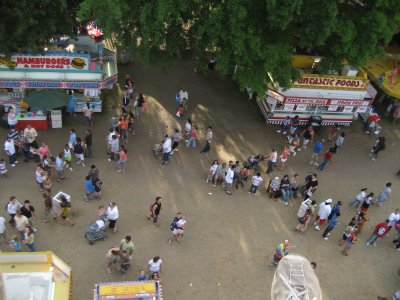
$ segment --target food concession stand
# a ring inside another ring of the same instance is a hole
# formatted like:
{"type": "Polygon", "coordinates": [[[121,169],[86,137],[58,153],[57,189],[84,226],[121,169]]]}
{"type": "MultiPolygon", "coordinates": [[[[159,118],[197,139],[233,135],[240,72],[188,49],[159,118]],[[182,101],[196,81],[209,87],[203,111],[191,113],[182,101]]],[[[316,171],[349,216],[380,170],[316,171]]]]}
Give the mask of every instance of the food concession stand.
{"type": "Polygon", "coordinates": [[[312,116],[322,118],[322,125],[331,125],[335,124],[350,125],[359,113],[365,112],[370,106],[374,100],[377,92],[367,79],[355,76],[346,76],[310,74],[303,73],[302,78],[298,80],[288,89],[279,88],[273,89],[268,89],[265,98],[256,100],[267,123],[272,124],[279,124],[288,116],[292,118],[298,114],[301,124],[307,124],[312,116]]]}
{"type": "Polygon", "coordinates": [[[13,106],[18,114],[17,119],[24,121],[38,122],[36,129],[46,129],[42,121],[47,120],[46,112],[40,111],[40,107],[32,107],[28,112],[21,107],[21,102],[31,91],[45,89],[57,89],[67,93],[73,91],[76,98],[76,112],[81,112],[83,107],[88,103],[94,112],[102,112],[102,101],[101,97],[103,89],[110,89],[117,80],[117,65],[115,53],[107,48],[101,43],[97,43],[88,36],[79,36],[77,40],[70,40],[65,42],[66,47],[55,50],[44,49],[43,53],[37,54],[16,53],[8,57],[0,54],[0,105],[13,106]]]}
{"type": "Polygon", "coordinates": [[[94,294],[94,300],[116,300],[120,299],[131,300],[137,299],[144,300],[163,300],[162,289],[160,281],[148,280],[150,281],[141,281],[119,282],[109,282],[97,284],[95,285],[94,294]]]}

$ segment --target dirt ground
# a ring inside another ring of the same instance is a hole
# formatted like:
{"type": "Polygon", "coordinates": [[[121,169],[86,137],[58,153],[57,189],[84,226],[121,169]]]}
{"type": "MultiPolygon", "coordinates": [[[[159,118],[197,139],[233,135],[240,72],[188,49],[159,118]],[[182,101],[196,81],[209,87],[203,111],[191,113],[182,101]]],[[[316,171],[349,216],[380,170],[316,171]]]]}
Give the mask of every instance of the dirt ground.
{"type": "MultiPolygon", "coordinates": [[[[223,193],[220,185],[216,188],[205,182],[209,164],[215,159],[222,161],[243,160],[251,154],[268,153],[273,145],[281,149],[284,144],[284,137],[276,133],[276,127],[265,125],[258,107],[229,80],[220,80],[216,74],[204,76],[194,72],[192,62],[176,64],[165,72],[156,67],[144,68],[137,63],[119,67],[120,79],[126,74],[133,76],[137,92],[143,92],[147,97],[147,109],[136,125],[136,136],[128,138],[128,172],[124,175],[116,173],[115,163],[107,162],[105,137],[112,111],[95,115],[94,132],[94,159],[88,159],[87,165],[93,163],[98,166],[104,185],[102,200],[88,203],[83,201],[84,177],[90,168],[74,165],[74,172],[67,172],[67,180],[62,183],[53,182],[53,192],[61,190],[71,195],[76,226],[70,227],[55,223],[45,224],[37,222],[36,242],[38,250],[51,250],[72,266],[74,278],[73,298],[79,300],[90,299],[95,282],[135,280],[141,268],[146,270],[148,260],[158,254],[163,260],[162,280],[165,299],[269,299],[273,273],[267,269],[276,245],[287,239],[297,247],[290,250],[318,263],[316,273],[319,279],[324,299],[376,299],[377,294],[390,296],[399,289],[398,254],[392,246],[393,231],[375,247],[366,247],[365,243],[374,225],[383,220],[398,206],[399,193],[397,171],[399,131],[384,127],[388,146],[375,163],[367,156],[375,139],[361,133],[359,121],[349,128],[345,128],[346,138],[344,145],[333,158],[333,163],[322,172],[318,172],[320,187],[313,198],[320,201],[330,198],[344,201],[339,228],[333,231],[328,241],[322,239],[321,232],[316,232],[311,225],[303,235],[292,230],[297,223],[296,213],[300,203],[291,201],[288,207],[269,199],[262,188],[259,196],[248,195],[248,185],[228,196],[223,193]],[[184,84],[190,94],[189,114],[200,130],[200,146],[204,146],[206,129],[210,124],[214,129],[214,141],[210,152],[203,155],[199,153],[200,149],[180,149],[165,168],[152,156],[152,145],[160,141],[163,132],[172,133],[173,128],[185,125],[175,117],[176,107],[174,95],[184,84]],[[381,208],[371,207],[369,211],[370,221],[348,257],[342,256],[337,242],[344,226],[356,212],[346,205],[364,185],[377,194],[389,180],[393,183],[393,198],[381,208]],[[87,225],[97,217],[97,206],[116,200],[120,210],[119,229],[115,234],[109,233],[108,241],[98,241],[91,247],[84,237],[87,225]],[[135,247],[133,264],[127,275],[107,274],[105,256],[108,249],[128,234],[133,236],[135,247]],[[182,211],[188,223],[182,244],[168,245],[169,225],[177,211],[182,211]],[[150,203],[159,195],[164,198],[158,229],[145,218],[150,203]]],[[[3,207],[9,196],[14,195],[21,200],[30,199],[41,217],[43,206],[41,197],[34,179],[34,163],[19,163],[16,168],[9,167],[9,178],[0,178],[3,207]]],[[[76,128],[79,136],[84,134],[83,116],[64,120],[64,128],[39,133],[39,140],[48,142],[53,153],[57,153],[67,141],[69,128],[76,128]]],[[[278,175],[299,173],[302,179],[306,172],[315,169],[307,164],[312,150],[306,150],[289,159],[287,170],[272,173],[278,175]]],[[[325,128],[318,134],[318,138],[327,136],[325,128]]],[[[9,251],[3,244],[0,250],[9,251]]],[[[0,133],[4,138],[5,130],[1,129],[0,133]]]]}

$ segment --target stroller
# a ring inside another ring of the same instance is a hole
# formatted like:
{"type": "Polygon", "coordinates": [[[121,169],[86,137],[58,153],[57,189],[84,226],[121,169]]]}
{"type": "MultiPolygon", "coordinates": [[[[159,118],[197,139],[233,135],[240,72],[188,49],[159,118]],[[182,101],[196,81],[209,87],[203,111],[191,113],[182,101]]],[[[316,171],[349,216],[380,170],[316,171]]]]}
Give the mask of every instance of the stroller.
{"type": "Polygon", "coordinates": [[[37,149],[36,149],[32,147],[27,143],[22,143],[21,148],[25,158],[24,157],[24,162],[28,162],[29,160],[33,160],[38,163],[40,162],[40,158],[38,154],[35,153],[37,149]]]}
{"type": "Polygon", "coordinates": [[[160,144],[155,144],[155,146],[153,148],[153,153],[155,157],[155,158],[159,159],[162,153],[162,145],[160,144]]]}
{"type": "Polygon", "coordinates": [[[263,155],[261,154],[257,154],[259,155],[253,156],[253,155],[248,157],[247,160],[247,161],[249,165],[249,169],[252,170],[257,171],[259,167],[259,162],[264,160],[267,158],[263,155]]]}
{"type": "Polygon", "coordinates": [[[102,239],[105,241],[107,238],[106,229],[108,224],[108,220],[107,216],[103,216],[105,217],[102,217],[96,221],[88,225],[88,228],[86,234],[85,232],[85,237],[88,241],[90,245],[93,245],[96,240],[102,239]]]}

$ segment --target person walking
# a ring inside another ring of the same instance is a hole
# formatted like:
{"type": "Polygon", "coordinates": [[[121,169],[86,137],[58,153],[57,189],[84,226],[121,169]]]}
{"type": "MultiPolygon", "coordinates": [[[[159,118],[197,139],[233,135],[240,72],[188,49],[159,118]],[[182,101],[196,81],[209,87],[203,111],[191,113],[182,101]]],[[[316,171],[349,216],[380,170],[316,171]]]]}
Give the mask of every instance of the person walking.
{"type": "Polygon", "coordinates": [[[297,130],[299,125],[300,125],[300,123],[299,116],[297,115],[292,119],[289,130],[290,134],[291,135],[293,136],[297,130]]]}
{"type": "Polygon", "coordinates": [[[299,145],[300,142],[300,138],[298,134],[297,133],[293,134],[295,135],[289,136],[288,140],[289,146],[289,155],[293,154],[293,157],[296,156],[297,153],[296,149],[299,145]]]}
{"type": "Polygon", "coordinates": [[[118,260],[120,252],[120,250],[119,246],[115,245],[107,251],[106,255],[107,265],[107,270],[110,275],[112,271],[112,269],[116,264],[118,260]]]}
{"type": "Polygon", "coordinates": [[[283,150],[279,157],[279,164],[278,168],[279,170],[283,170],[285,169],[285,165],[288,159],[289,154],[289,150],[287,146],[285,145],[283,150]]]}
{"type": "Polygon", "coordinates": [[[164,136],[165,139],[162,146],[163,160],[162,165],[167,165],[168,163],[169,158],[172,151],[172,145],[171,147],[172,142],[171,137],[170,139],[166,133],[164,136]]]}
{"type": "Polygon", "coordinates": [[[14,219],[17,212],[22,206],[22,204],[17,200],[15,196],[11,196],[6,206],[6,209],[10,217],[9,224],[13,226],[15,226],[15,221],[14,219]]]}
{"type": "Polygon", "coordinates": [[[172,140],[173,144],[172,145],[172,149],[171,154],[172,154],[179,151],[178,148],[180,140],[181,142],[182,137],[180,132],[176,127],[172,136],[172,140]]]}
{"type": "Polygon", "coordinates": [[[396,222],[400,220],[400,209],[395,209],[395,211],[391,213],[388,217],[389,223],[388,222],[389,228],[389,232],[394,225],[395,227],[396,222]]]}
{"type": "Polygon", "coordinates": [[[175,241],[179,243],[182,241],[184,230],[187,222],[186,221],[182,214],[179,211],[176,216],[174,218],[170,226],[170,230],[171,230],[173,235],[168,241],[169,244],[172,244],[173,241],[175,241]]]}
{"type": "Polygon", "coordinates": [[[84,166],[85,168],[84,157],[84,144],[81,138],[77,137],[74,145],[74,149],[75,157],[78,159],[77,164],[81,164],[83,168],[84,166]]]}
{"type": "Polygon", "coordinates": [[[380,137],[379,137],[372,149],[370,155],[371,157],[372,155],[372,159],[374,162],[377,158],[379,152],[386,149],[385,138],[386,137],[382,136],[380,137]]]}
{"type": "Polygon", "coordinates": [[[338,222],[337,218],[340,216],[340,212],[338,211],[328,220],[327,227],[324,232],[322,236],[325,239],[323,240],[328,240],[328,236],[332,230],[338,226],[338,222]]]}
{"type": "Polygon", "coordinates": [[[316,191],[316,190],[318,187],[319,183],[317,179],[317,174],[313,173],[315,174],[311,174],[310,178],[306,180],[306,183],[304,187],[304,200],[308,198],[311,198],[316,191]]]}
{"type": "Polygon", "coordinates": [[[371,243],[372,244],[375,246],[377,246],[377,241],[385,236],[389,231],[389,221],[387,218],[385,221],[380,223],[376,225],[374,230],[371,236],[368,240],[366,244],[368,247],[371,243]]]}
{"type": "Polygon", "coordinates": [[[162,261],[159,256],[156,256],[149,260],[148,265],[148,269],[149,277],[152,277],[153,274],[157,272],[158,273],[160,273],[162,268],[162,261]]]}
{"type": "Polygon", "coordinates": [[[231,188],[233,184],[234,174],[236,166],[234,165],[232,165],[227,171],[224,180],[223,188],[226,194],[228,195],[232,195],[231,191],[230,193],[230,188],[231,188]]]}
{"type": "Polygon", "coordinates": [[[144,97],[142,93],[140,93],[138,99],[136,100],[136,104],[135,117],[139,119],[145,103],[145,101],[144,97]]]}
{"type": "Polygon", "coordinates": [[[358,208],[362,202],[366,199],[367,193],[366,195],[367,188],[362,188],[359,194],[351,201],[350,201],[349,205],[350,209],[355,203],[355,208],[358,209],[358,208]]]}
{"type": "Polygon", "coordinates": [[[4,149],[9,158],[9,164],[13,167],[15,167],[18,162],[16,159],[16,151],[14,141],[10,138],[8,137],[5,142],[4,145],[4,149]]]}
{"type": "MultiPolygon", "coordinates": [[[[59,223],[63,225],[64,225],[69,222],[70,226],[74,226],[75,225],[74,221],[70,218],[70,209],[71,205],[64,196],[59,197],[61,201],[60,208],[61,206],[61,210],[58,216],[61,217],[61,220],[59,220],[59,223]]],[[[57,217],[56,215],[55,219],[57,217]]]]}
{"type": "Polygon", "coordinates": [[[190,134],[190,136],[186,143],[186,148],[190,148],[189,147],[195,148],[196,147],[197,133],[197,127],[194,125],[193,124],[190,134]]]}
{"type": "Polygon", "coordinates": [[[355,233],[357,237],[361,234],[364,228],[365,223],[369,221],[369,219],[365,212],[361,212],[356,216],[355,223],[356,223],[355,230],[354,234],[355,233]]]}
{"type": "Polygon", "coordinates": [[[71,166],[72,156],[71,151],[68,145],[67,143],[63,151],[63,158],[65,163],[66,169],[67,167],[70,171],[74,171],[73,170],[71,166]]]}
{"type": "Polygon", "coordinates": [[[369,208],[371,204],[375,203],[375,201],[374,192],[373,194],[372,192],[367,195],[365,200],[362,203],[360,209],[360,211],[366,213],[369,208]]]}
{"type": "Polygon", "coordinates": [[[313,151],[309,164],[312,165],[318,166],[319,162],[323,149],[323,145],[321,141],[317,140],[315,144],[314,145],[313,151]]]}
{"type": "Polygon", "coordinates": [[[123,145],[121,145],[121,147],[118,153],[118,157],[119,157],[117,164],[117,172],[120,173],[125,173],[126,169],[127,161],[128,157],[127,154],[127,150],[125,146],[123,145]]]}
{"type": "Polygon", "coordinates": [[[57,175],[57,179],[56,180],[57,182],[61,182],[65,180],[66,179],[64,175],[64,167],[63,152],[59,153],[55,159],[55,164],[54,168],[57,175]]]}
{"type": "Polygon", "coordinates": [[[92,146],[93,144],[92,139],[93,139],[91,130],[89,129],[86,130],[86,135],[84,139],[84,142],[86,146],[85,151],[85,157],[89,158],[93,158],[93,153],[92,146]]]}
{"type": "Polygon", "coordinates": [[[117,125],[119,126],[119,128],[120,138],[121,142],[128,143],[128,138],[127,134],[128,126],[128,121],[124,115],[122,115],[117,125]]]}
{"type": "Polygon", "coordinates": [[[339,212],[340,212],[342,204],[341,200],[340,202],[339,200],[333,207],[329,216],[328,215],[328,220],[330,220],[333,216],[339,212]]]}
{"type": "MultiPolygon", "coordinates": [[[[308,144],[312,143],[314,138],[315,133],[312,125],[309,125],[301,134],[302,137],[303,135],[303,148],[304,150],[307,148],[308,144]]],[[[298,151],[301,151],[301,148],[299,148],[298,151]]]]}
{"type": "Polygon", "coordinates": [[[350,251],[353,246],[354,243],[357,239],[356,234],[355,236],[354,229],[351,227],[350,226],[348,233],[347,237],[346,235],[346,241],[345,239],[346,244],[342,251],[341,252],[344,256],[348,256],[348,252],[350,251]]]}
{"type": "Polygon", "coordinates": [[[269,174],[273,171],[273,166],[276,164],[278,155],[276,149],[274,148],[272,148],[272,152],[271,153],[267,155],[267,159],[268,167],[266,173],[269,174]]]}
{"type": "Polygon", "coordinates": [[[276,133],[281,133],[281,131],[284,136],[290,128],[291,123],[290,116],[287,116],[282,122],[280,125],[280,129],[276,131],[278,132],[276,133]]]}
{"type": "Polygon", "coordinates": [[[76,142],[77,136],[75,132],[75,129],[71,129],[70,132],[68,143],[69,148],[72,150],[74,149],[74,146],[76,142]]]}
{"type": "Polygon", "coordinates": [[[332,157],[334,153],[334,149],[332,148],[329,149],[329,150],[325,152],[324,156],[323,161],[317,168],[321,171],[323,171],[329,162],[331,165],[332,161],[332,157]]]}
{"type": "Polygon", "coordinates": [[[336,139],[335,144],[333,148],[333,153],[336,153],[337,149],[341,147],[343,145],[345,137],[345,133],[343,132],[341,132],[339,136],[336,139]]]}
{"type": "Polygon", "coordinates": [[[153,219],[153,222],[156,227],[159,227],[158,218],[161,210],[162,204],[162,197],[158,196],[156,198],[154,203],[150,205],[150,215],[148,216],[147,217],[148,220],[153,219]]]}
{"type": "Polygon", "coordinates": [[[29,123],[26,128],[24,130],[23,134],[25,141],[26,142],[30,145],[28,146],[32,146],[36,149],[39,148],[36,140],[38,135],[36,130],[37,129],[33,128],[29,123]]]}
{"type": "Polygon", "coordinates": [[[337,135],[340,129],[339,125],[336,122],[333,127],[331,129],[328,135],[328,141],[331,141],[336,138],[337,135]]]}
{"type": "Polygon", "coordinates": [[[311,209],[312,214],[314,214],[315,209],[317,201],[316,200],[312,200],[308,198],[309,199],[304,200],[300,205],[299,209],[297,213],[297,217],[299,218],[303,217],[308,209],[311,209]]]}
{"type": "Polygon", "coordinates": [[[291,246],[288,240],[285,240],[284,243],[279,244],[277,248],[275,249],[275,253],[273,257],[273,259],[269,265],[269,269],[272,271],[276,268],[283,257],[289,254],[289,247],[291,246]]]}
{"type": "Polygon", "coordinates": [[[251,194],[251,193],[256,194],[257,190],[259,186],[263,181],[263,180],[260,173],[258,172],[256,175],[252,176],[252,183],[248,193],[251,194]]]}
{"type": "Polygon", "coordinates": [[[206,135],[206,143],[204,147],[200,152],[200,153],[204,153],[203,154],[209,151],[210,151],[211,144],[213,137],[213,133],[212,128],[213,127],[209,126],[206,135]]]}
{"type": "Polygon", "coordinates": [[[44,207],[45,207],[43,223],[46,223],[50,221],[50,219],[49,217],[51,213],[52,209],[52,200],[51,195],[50,195],[47,193],[43,193],[42,195],[44,203],[44,207]]]}
{"type": "Polygon", "coordinates": [[[119,217],[119,211],[117,206],[115,202],[110,202],[107,210],[107,214],[109,219],[109,229],[113,230],[114,234],[116,232],[118,228],[116,226],[117,221],[119,217]]]}
{"type": "Polygon", "coordinates": [[[280,187],[282,195],[283,204],[286,206],[288,206],[289,202],[290,190],[290,182],[289,177],[286,173],[281,180],[280,187]]]}
{"type": "Polygon", "coordinates": [[[320,227],[321,226],[325,224],[329,215],[330,215],[332,209],[331,207],[332,199],[328,199],[326,200],[320,204],[318,213],[314,223],[315,229],[319,231],[321,230],[320,227]]]}
{"type": "Polygon", "coordinates": [[[313,216],[313,212],[312,208],[307,208],[303,215],[300,217],[298,217],[299,224],[295,227],[295,230],[297,230],[302,233],[305,232],[306,229],[310,221],[313,216]]]}
{"type": "Polygon", "coordinates": [[[377,199],[376,204],[379,208],[380,207],[388,200],[389,200],[392,190],[391,189],[392,184],[391,182],[387,182],[385,186],[381,193],[379,195],[377,199]]]}
{"type": "Polygon", "coordinates": [[[25,226],[29,225],[29,221],[27,217],[23,215],[22,215],[20,210],[17,210],[16,214],[14,218],[15,222],[15,227],[19,233],[20,233],[22,237],[24,232],[25,226]]]}

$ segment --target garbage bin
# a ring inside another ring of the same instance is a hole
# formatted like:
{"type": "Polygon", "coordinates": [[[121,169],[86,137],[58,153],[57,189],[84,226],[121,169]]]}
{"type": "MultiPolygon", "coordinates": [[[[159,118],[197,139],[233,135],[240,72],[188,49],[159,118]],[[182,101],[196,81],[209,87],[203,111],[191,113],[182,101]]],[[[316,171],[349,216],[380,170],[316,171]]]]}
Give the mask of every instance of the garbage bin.
{"type": "Polygon", "coordinates": [[[62,128],[62,114],[61,110],[52,110],[51,113],[51,118],[52,128],[62,128]]]}
{"type": "Polygon", "coordinates": [[[322,117],[320,116],[311,116],[309,120],[308,125],[314,126],[313,127],[315,132],[316,131],[317,133],[322,126],[322,117]]]}

